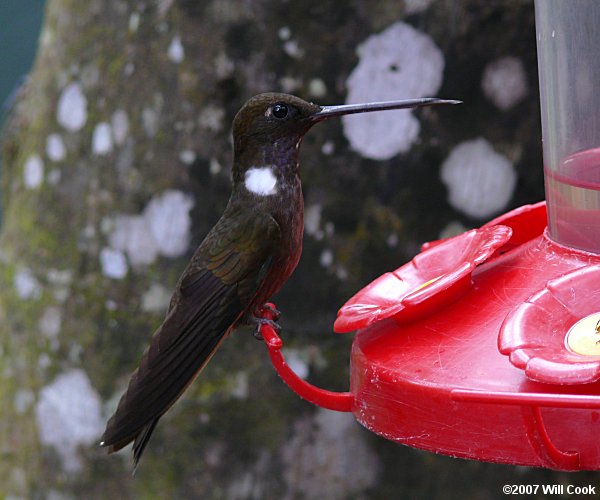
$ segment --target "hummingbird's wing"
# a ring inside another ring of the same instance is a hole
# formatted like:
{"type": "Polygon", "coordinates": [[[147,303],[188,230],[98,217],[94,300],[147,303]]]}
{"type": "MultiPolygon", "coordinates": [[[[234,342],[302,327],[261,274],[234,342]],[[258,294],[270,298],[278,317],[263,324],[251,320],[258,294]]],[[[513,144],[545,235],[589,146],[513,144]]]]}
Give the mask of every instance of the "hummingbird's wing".
{"type": "Polygon", "coordinates": [[[241,212],[222,217],[202,243],[179,281],[165,320],[155,333],[113,415],[108,422],[101,444],[109,447],[109,452],[117,451],[134,440],[134,463],[138,461],[158,419],[165,413],[208,362],[227,333],[244,313],[266,273],[271,261],[270,257],[280,240],[280,227],[270,215],[259,212],[241,212]]]}

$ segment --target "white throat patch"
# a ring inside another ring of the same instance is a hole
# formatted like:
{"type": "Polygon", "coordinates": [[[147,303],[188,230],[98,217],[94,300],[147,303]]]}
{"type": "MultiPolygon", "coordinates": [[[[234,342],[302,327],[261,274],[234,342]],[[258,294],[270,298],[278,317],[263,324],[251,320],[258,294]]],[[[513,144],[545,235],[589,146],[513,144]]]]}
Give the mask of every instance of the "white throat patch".
{"type": "Polygon", "coordinates": [[[245,187],[252,193],[263,196],[272,195],[276,193],[277,179],[272,170],[273,166],[266,166],[262,167],[252,167],[247,170],[245,174],[245,187]]]}

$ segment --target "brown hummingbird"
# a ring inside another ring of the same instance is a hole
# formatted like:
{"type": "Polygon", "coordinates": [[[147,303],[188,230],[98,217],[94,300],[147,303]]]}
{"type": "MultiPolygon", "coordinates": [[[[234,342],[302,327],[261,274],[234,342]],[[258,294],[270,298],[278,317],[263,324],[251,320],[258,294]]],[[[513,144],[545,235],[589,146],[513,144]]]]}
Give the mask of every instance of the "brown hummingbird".
{"type": "Polygon", "coordinates": [[[303,197],[299,172],[298,150],[304,135],[315,124],[326,119],[347,114],[445,104],[455,104],[461,102],[432,98],[334,106],[319,106],[290,95],[275,93],[264,93],[248,99],[233,120],[234,157],[232,172],[232,192],[224,213],[202,242],[177,283],[164,321],[154,334],[114,414],[109,420],[101,442],[111,452],[117,451],[133,441],[133,460],[136,467],[159,419],[175,402],[206,365],[229,332],[243,324],[260,325],[271,320],[261,318],[261,311],[269,298],[279,290],[295,269],[301,255],[303,230],[303,197]]]}

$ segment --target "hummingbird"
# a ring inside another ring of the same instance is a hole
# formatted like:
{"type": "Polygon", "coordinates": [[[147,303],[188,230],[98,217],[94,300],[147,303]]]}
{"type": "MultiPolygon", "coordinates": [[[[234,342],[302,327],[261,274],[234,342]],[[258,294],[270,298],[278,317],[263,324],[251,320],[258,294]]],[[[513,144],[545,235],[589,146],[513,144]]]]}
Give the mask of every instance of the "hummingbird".
{"type": "Polygon", "coordinates": [[[108,421],[100,445],[108,448],[110,454],[133,442],[133,461],[135,469],[161,416],[171,407],[208,363],[222,342],[232,330],[242,325],[255,325],[257,337],[262,323],[270,323],[279,331],[277,323],[263,317],[266,301],[282,287],[296,267],[301,255],[303,231],[303,198],[299,169],[299,147],[304,136],[312,126],[327,119],[349,114],[445,104],[456,104],[461,101],[430,98],[332,106],[320,106],[291,95],[276,93],[266,93],[251,97],[234,117],[232,130],[234,153],[231,177],[232,191],[224,213],[199,246],[177,283],[164,320],[155,332],[113,415],[108,421]]]}

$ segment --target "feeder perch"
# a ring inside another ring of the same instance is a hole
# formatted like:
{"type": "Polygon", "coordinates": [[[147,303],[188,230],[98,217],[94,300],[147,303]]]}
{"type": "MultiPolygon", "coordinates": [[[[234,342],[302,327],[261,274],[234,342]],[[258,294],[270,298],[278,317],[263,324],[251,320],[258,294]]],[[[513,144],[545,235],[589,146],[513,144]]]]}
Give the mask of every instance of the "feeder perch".
{"type": "Polygon", "coordinates": [[[326,392],[298,378],[281,357],[281,340],[267,324],[261,329],[275,368],[294,391],[314,404],[337,411],[351,411],[363,426],[388,439],[425,450],[470,459],[571,470],[600,470],[600,227],[600,95],[596,86],[600,79],[600,60],[597,56],[600,34],[595,21],[600,18],[600,1],[586,0],[574,3],[557,0],[535,0],[541,104],[546,202],[520,207],[457,237],[426,243],[414,260],[380,277],[360,291],[340,309],[334,328],[338,333],[356,331],[350,358],[350,392],[342,393],[326,392]]]}

